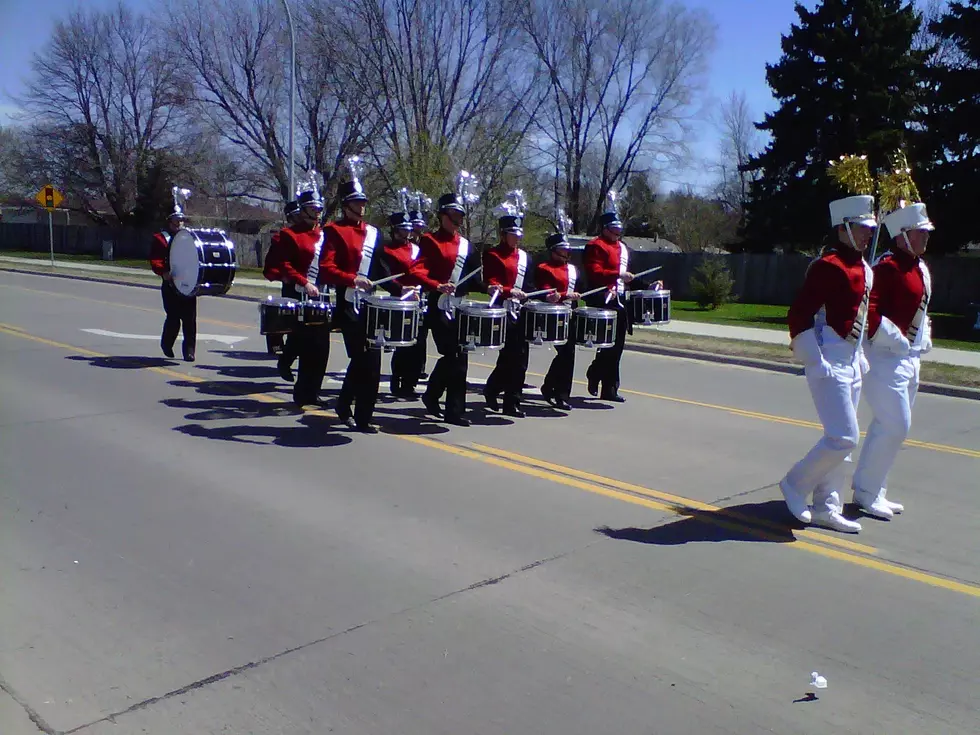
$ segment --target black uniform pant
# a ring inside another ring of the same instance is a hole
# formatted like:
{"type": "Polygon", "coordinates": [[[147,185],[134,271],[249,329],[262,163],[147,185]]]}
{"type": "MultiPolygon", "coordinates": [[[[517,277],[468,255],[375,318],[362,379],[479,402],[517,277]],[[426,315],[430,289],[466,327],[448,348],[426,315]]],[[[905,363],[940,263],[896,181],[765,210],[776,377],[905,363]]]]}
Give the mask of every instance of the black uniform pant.
{"type": "Polygon", "coordinates": [[[293,391],[294,402],[300,406],[312,404],[318,401],[329,357],[331,329],[329,323],[319,325],[297,325],[289,336],[288,345],[291,345],[299,359],[298,372],[293,391]]]}
{"type": "MultiPolygon", "coordinates": [[[[287,366],[291,367],[297,356],[296,341],[289,334],[285,335],[274,334],[276,335],[267,335],[267,348],[270,353],[278,351],[280,354],[279,360],[287,366]]],[[[285,298],[301,299],[300,295],[293,285],[283,284],[280,295],[285,298]]]]}
{"type": "Polygon", "coordinates": [[[369,424],[373,415],[378,395],[381,370],[382,350],[368,347],[367,339],[366,322],[362,313],[359,319],[352,319],[342,316],[341,329],[347,353],[350,360],[338,399],[338,413],[349,411],[352,405],[355,422],[359,426],[365,426],[369,424]]]}
{"type": "Polygon", "coordinates": [[[517,320],[509,319],[504,344],[499,353],[495,368],[487,380],[485,392],[489,395],[496,396],[503,392],[506,403],[516,405],[520,403],[529,360],[529,345],[525,337],[525,327],[523,313],[517,320]]]}
{"type": "Polygon", "coordinates": [[[463,417],[465,411],[466,384],[468,365],[468,356],[459,343],[457,322],[446,318],[445,314],[436,306],[434,298],[429,304],[426,320],[440,356],[430,376],[425,394],[430,399],[437,401],[446,393],[445,413],[447,417],[463,417]]]}
{"type": "Polygon", "coordinates": [[[542,385],[542,392],[546,397],[552,395],[567,400],[570,396],[573,383],[575,357],[576,349],[574,324],[571,326],[569,339],[565,344],[556,347],[556,354],[550,366],[542,385]]]}
{"type": "Polygon", "coordinates": [[[587,372],[587,377],[590,385],[601,384],[601,396],[609,397],[617,394],[620,384],[620,364],[629,327],[629,315],[625,307],[617,304],[610,304],[602,308],[612,309],[617,312],[615,340],[613,347],[598,350],[596,355],[587,372]]]}
{"type": "Polygon", "coordinates": [[[397,348],[392,356],[391,367],[392,379],[404,390],[414,390],[420,380],[425,368],[427,357],[427,348],[429,331],[428,316],[425,314],[419,327],[416,343],[409,347],[397,348]]]}
{"type": "Polygon", "coordinates": [[[178,291],[172,282],[164,281],[161,286],[162,300],[166,316],[161,337],[161,346],[168,350],[172,350],[178,335],[183,329],[183,338],[182,349],[184,357],[194,356],[196,347],[196,335],[197,297],[186,297],[178,291]]]}

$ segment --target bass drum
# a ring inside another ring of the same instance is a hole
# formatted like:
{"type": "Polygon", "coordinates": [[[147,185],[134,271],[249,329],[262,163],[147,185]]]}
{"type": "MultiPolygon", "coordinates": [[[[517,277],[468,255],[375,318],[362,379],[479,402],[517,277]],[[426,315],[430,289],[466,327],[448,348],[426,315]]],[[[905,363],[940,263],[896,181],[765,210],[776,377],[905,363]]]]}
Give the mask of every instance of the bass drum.
{"type": "Polygon", "coordinates": [[[205,295],[222,295],[228,292],[233,282],[237,266],[234,243],[226,238],[223,231],[210,229],[192,229],[182,228],[172,238],[169,247],[169,267],[174,279],[174,286],[183,296],[193,297],[205,295]]]}

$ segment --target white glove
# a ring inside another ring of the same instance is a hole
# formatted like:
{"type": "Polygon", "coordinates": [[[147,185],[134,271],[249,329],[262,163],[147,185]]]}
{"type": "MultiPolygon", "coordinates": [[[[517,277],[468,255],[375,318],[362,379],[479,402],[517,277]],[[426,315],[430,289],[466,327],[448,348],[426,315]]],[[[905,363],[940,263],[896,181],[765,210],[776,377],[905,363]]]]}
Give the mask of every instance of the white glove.
{"type": "Polygon", "coordinates": [[[831,377],[833,373],[829,362],[824,357],[817,341],[815,329],[811,328],[799,334],[792,340],[791,347],[795,356],[804,364],[805,372],[808,377],[831,377]]]}
{"type": "Polygon", "coordinates": [[[866,356],[862,350],[859,356],[859,361],[860,371],[863,376],[868,373],[870,369],[870,364],[866,356]]]}
{"type": "Polygon", "coordinates": [[[931,351],[933,347],[931,336],[931,321],[927,316],[922,327],[924,331],[920,345],[920,354],[925,354],[931,351]]]}
{"type": "Polygon", "coordinates": [[[875,347],[886,350],[897,356],[904,357],[908,355],[910,350],[910,344],[908,340],[891,320],[883,316],[881,322],[873,340],[871,340],[875,347]]]}

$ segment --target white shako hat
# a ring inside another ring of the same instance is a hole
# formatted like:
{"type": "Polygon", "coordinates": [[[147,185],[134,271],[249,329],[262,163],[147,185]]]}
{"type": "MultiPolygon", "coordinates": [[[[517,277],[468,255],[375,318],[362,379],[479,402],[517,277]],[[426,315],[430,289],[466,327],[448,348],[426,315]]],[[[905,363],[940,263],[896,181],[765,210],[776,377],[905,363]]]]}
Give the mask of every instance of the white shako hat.
{"type": "Polygon", "coordinates": [[[875,201],[873,196],[867,195],[855,195],[832,201],[829,206],[832,226],[849,224],[854,225],[862,225],[870,227],[877,227],[877,222],[874,212],[875,201]]]}
{"type": "Polygon", "coordinates": [[[906,232],[919,229],[933,231],[935,228],[928,216],[925,204],[916,202],[897,209],[884,216],[882,221],[891,237],[895,238],[906,232]]]}

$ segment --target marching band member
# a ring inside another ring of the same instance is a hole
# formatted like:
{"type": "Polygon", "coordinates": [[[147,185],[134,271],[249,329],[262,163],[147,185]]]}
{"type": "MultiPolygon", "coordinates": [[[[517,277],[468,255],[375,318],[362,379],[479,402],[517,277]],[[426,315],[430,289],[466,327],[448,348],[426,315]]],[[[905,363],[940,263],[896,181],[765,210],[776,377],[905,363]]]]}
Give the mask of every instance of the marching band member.
{"type": "MultiPolygon", "coordinates": [[[[283,296],[300,300],[304,297],[320,298],[320,291],[317,285],[324,237],[320,224],[323,208],[323,201],[316,183],[316,172],[312,171],[297,199],[299,211],[295,216],[295,223],[280,231],[280,248],[279,271],[283,281],[283,296]]],[[[293,354],[299,357],[299,369],[293,392],[294,403],[301,408],[306,405],[320,404],[319,396],[329,356],[330,342],[330,324],[317,325],[299,324],[290,335],[279,361],[279,369],[285,379],[292,380],[290,366],[293,354]]]]}
{"type": "Polygon", "coordinates": [[[186,219],[181,207],[175,198],[175,210],[169,215],[165,228],[153,236],[149,258],[150,265],[153,272],[162,278],[161,289],[163,306],[166,316],[162,331],[160,345],[163,352],[168,358],[174,358],[173,348],[179,333],[183,331],[182,351],[184,361],[191,362],[195,361],[196,339],[197,297],[186,296],[177,289],[170,271],[169,248],[171,239],[179,231],[186,219]]]}
{"type": "MultiPolygon", "coordinates": [[[[280,232],[276,231],[272,235],[269,249],[266,254],[263,265],[263,276],[270,281],[282,281],[282,275],[280,271],[281,250],[280,239],[280,232]]],[[[267,347],[269,354],[282,354],[288,339],[284,341],[283,335],[275,334],[266,335],[267,347]]],[[[299,207],[296,201],[290,201],[285,205],[284,214],[287,226],[295,224],[295,217],[299,211],[299,207]]],[[[295,355],[291,354],[288,359],[285,372],[280,365],[280,372],[288,382],[292,382],[293,378],[291,370],[292,363],[295,359],[295,355]]],[[[292,288],[283,281],[281,293],[283,297],[287,297],[287,289],[291,292],[292,288]]]]}
{"type": "Polygon", "coordinates": [[[888,474],[911,427],[912,410],[919,385],[920,356],[932,350],[931,327],[927,312],[931,294],[931,276],[921,257],[926,250],[930,233],[934,228],[922,203],[913,203],[894,210],[883,217],[883,223],[893,240],[892,250],[876,262],[868,312],[869,370],[866,376],[865,394],[874,416],[861,452],[853,480],[853,500],[865,513],[887,520],[904,510],[903,504],[886,499],[888,474]]]}
{"type": "Polygon", "coordinates": [[[440,296],[460,298],[469,290],[472,279],[457,288],[458,281],[475,267],[479,267],[477,259],[472,256],[470,242],[459,234],[459,229],[465,217],[464,198],[463,194],[447,193],[438,199],[439,230],[422,235],[419,242],[420,252],[409,273],[402,281],[403,285],[419,285],[426,294],[427,308],[425,320],[441,356],[435,366],[421,400],[430,414],[458,426],[469,426],[470,422],[465,416],[466,381],[468,366],[468,356],[458,338],[457,325],[452,308],[441,308],[440,296]],[[445,413],[440,406],[439,399],[446,393],[445,413]]]}
{"type": "MultiPolygon", "coordinates": [[[[427,322],[423,320],[419,327],[416,344],[409,348],[404,348],[406,357],[403,385],[411,386],[413,394],[415,386],[421,381],[428,378],[426,371],[427,349],[429,330],[427,322]]],[[[432,200],[421,191],[414,191],[411,199],[416,202],[416,208],[410,212],[413,228],[409,239],[417,245],[427,229],[431,216],[431,211],[432,200]]]]}
{"type": "MultiPolygon", "coordinates": [[[[858,533],[862,525],[844,517],[839,494],[845,481],[844,463],[859,442],[857,407],[866,364],[861,346],[873,276],[862,255],[869,243],[876,225],[873,196],[860,194],[832,201],[828,207],[836,238],[808,268],[804,283],[787,315],[793,352],[804,363],[806,379],[825,433],[802,460],[792,467],[780,483],[780,488],[790,512],[800,521],[844,532],[858,533]],[[813,493],[812,509],[807,507],[807,498],[813,493]]],[[[862,159],[851,157],[830,172],[844,184],[843,174],[852,163],[860,168],[862,159]]],[[[858,192],[874,190],[860,183],[849,188],[858,192]]]]}
{"type": "MultiPolygon", "coordinates": [[[[575,289],[578,277],[577,268],[569,262],[571,252],[569,243],[564,233],[566,229],[563,212],[559,212],[559,232],[551,235],[545,240],[549,253],[548,259],[537,266],[535,273],[535,284],[538,289],[554,288],[554,291],[542,297],[552,303],[567,302],[573,305],[580,297],[575,289]]],[[[570,337],[566,343],[556,347],[556,353],[541,387],[542,396],[552,405],[563,410],[570,410],[571,406],[568,402],[572,388],[576,345],[574,337],[570,337]]]]}
{"type": "Polygon", "coordinates": [[[587,372],[588,390],[592,396],[598,396],[603,400],[624,402],[618,391],[620,383],[620,364],[625,345],[627,332],[631,330],[631,318],[624,302],[626,287],[635,277],[628,270],[629,250],[621,240],[623,226],[616,209],[614,192],[609,192],[607,211],[600,217],[600,235],[585,245],[583,267],[590,287],[606,286],[608,290],[585,298],[589,306],[617,311],[616,330],[614,347],[598,350],[587,372]]]}
{"type": "Polygon", "coordinates": [[[357,291],[367,292],[374,287],[370,277],[372,265],[383,258],[375,258],[375,249],[380,245],[378,230],[364,222],[364,212],[368,201],[357,175],[356,166],[359,159],[351,158],[352,180],[342,184],[338,193],[341,205],[341,218],[325,227],[325,244],[321,267],[322,282],[335,286],[337,291],[337,310],[335,318],[341,329],[347,353],[350,360],[335,408],[338,417],[350,427],[364,433],[377,433],[378,429],[371,423],[377,399],[381,369],[381,350],[370,348],[367,340],[366,323],[359,306],[357,291]]]}
{"type": "MultiPolygon", "coordinates": [[[[385,243],[384,252],[386,265],[391,274],[407,273],[419,254],[419,246],[411,240],[414,223],[410,212],[401,211],[393,213],[389,216],[390,240],[385,243]]],[[[395,349],[391,361],[391,394],[397,397],[412,399],[417,397],[415,391],[420,371],[417,366],[418,341],[422,343],[422,358],[424,362],[427,333],[422,334],[420,329],[416,344],[410,347],[400,347],[395,349]]],[[[390,292],[396,296],[403,296],[403,289],[396,279],[390,292]]]]}
{"type": "Polygon", "coordinates": [[[520,306],[530,288],[525,288],[529,281],[529,258],[527,252],[519,248],[523,238],[523,198],[521,192],[510,192],[516,203],[505,202],[502,207],[506,213],[498,219],[500,238],[499,244],[483,253],[483,280],[491,296],[501,300],[509,309],[509,321],[504,344],[499,352],[496,364],[486,383],[483,393],[489,408],[495,411],[501,409],[497,398],[503,393],[503,414],[518,418],[526,417],[520,406],[529,357],[529,346],[525,337],[520,306]]]}

